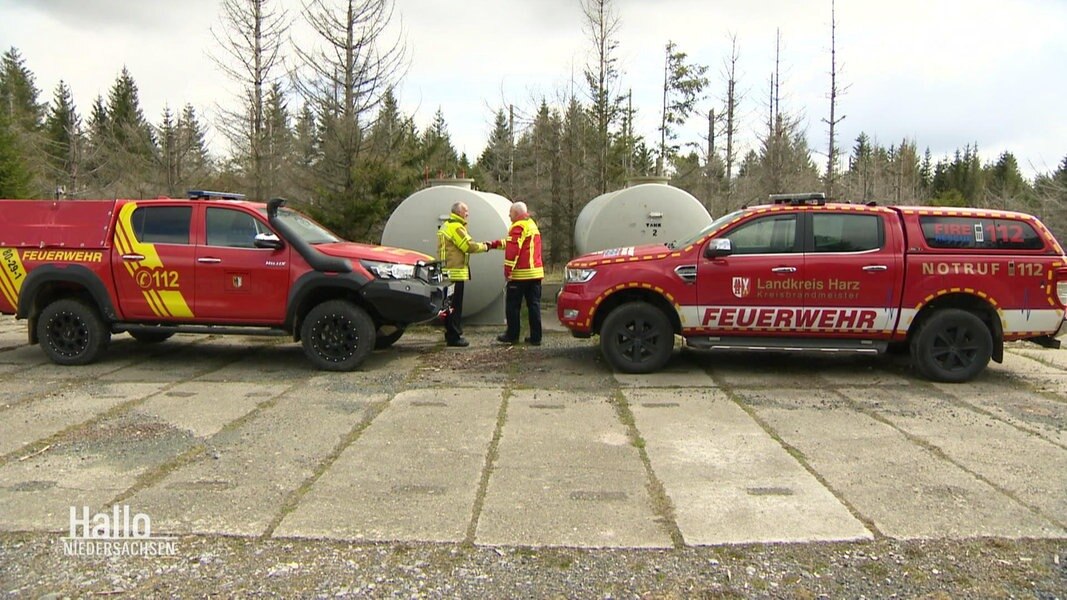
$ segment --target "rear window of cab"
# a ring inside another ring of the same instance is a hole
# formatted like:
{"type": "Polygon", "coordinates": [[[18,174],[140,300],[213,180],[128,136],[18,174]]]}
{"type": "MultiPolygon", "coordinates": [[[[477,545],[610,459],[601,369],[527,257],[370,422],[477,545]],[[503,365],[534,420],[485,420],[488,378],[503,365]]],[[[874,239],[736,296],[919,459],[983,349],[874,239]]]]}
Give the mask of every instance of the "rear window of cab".
{"type": "Polygon", "coordinates": [[[967,217],[956,217],[927,215],[918,218],[927,245],[932,248],[947,249],[1002,250],[1039,250],[1045,248],[1045,241],[1035,229],[1027,222],[1011,219],[967,217]]]}

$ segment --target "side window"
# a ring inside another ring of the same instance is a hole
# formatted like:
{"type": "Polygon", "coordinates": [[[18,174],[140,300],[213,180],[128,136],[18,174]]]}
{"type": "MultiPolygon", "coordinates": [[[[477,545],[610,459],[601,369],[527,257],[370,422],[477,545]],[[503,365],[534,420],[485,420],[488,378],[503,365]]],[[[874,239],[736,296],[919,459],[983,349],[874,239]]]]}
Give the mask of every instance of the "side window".
{"type": "Polygon", "coordinates": [[[135,235],[139,242],[146,243],[179,244],[189,244],[192,207],[188,206],[143,206],[136,209],[131,217],[131,222],[135,235]]]}
{"type": "Polygon", "coordinates": [[[919,220],[926,243],[933,248],[970,249],[1029,250],[1036,250],[1044,248],[1044,241],[1038,233],[1029,223],[1008,219],[996,219],[969,217],[923,216],[919,220]]]}
{"type": "Polygon", "coordinates": [[[724,236],[732,241],[733,254],[757,254],[792,253],[797,251],[796,237],[797,223],[796,215],[775,215],[758,218],[742,225],[724,236]]]}
{"type": "Polygon", "coordinates": [[[255,248],[254,240],[256,235],[260,230],[257,220],[253,216],[237,210],[209,207],[206,213],[206,245],[239,248],[255,248]]]}
{"type": "Polygon", "coordinates": [[[883,218],[874,214],[853,214],[815,213],[813,217],[814,252],[859,252],[882,248],[884,241],[883,218]]]}

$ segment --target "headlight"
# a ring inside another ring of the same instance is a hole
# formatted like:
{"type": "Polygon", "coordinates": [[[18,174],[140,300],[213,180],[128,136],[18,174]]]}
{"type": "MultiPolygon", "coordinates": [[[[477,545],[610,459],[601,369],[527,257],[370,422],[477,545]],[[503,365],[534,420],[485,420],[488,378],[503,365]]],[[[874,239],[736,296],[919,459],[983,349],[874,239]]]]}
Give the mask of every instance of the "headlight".
{"type": "Polygon", "coordinates": [[[597,272],[593,269],[565,268],[565,283],[585,283],[591,280],[596,273],[597,272]]]}
{"type": "Polygon", "coordinates": [[[380,278],[395,279],[404,279],[413,278],[415,273],[415,265],[370,261],[362,261],[363,266],[368,270],[380,278]]]}

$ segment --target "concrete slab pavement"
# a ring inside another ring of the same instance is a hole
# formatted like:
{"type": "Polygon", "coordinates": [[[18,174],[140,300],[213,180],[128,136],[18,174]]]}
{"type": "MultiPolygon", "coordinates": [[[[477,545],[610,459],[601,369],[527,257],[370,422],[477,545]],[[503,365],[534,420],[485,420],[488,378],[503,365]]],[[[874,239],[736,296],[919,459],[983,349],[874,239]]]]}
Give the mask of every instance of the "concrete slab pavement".
{"type": "Polygon", "coordinates": [[[671,547],[669,531],[649,494],[650,483],[644,464],[610,402],[609,393],[518,390],[508,400],[508,413],[478,525],[477,544],[533,546],[554,545],[593,547],[618,546],[633,547],[671,547]]]}
{"type": "Polygon", "coordinates": [[[95,416],[124,403],[144,398],[159,392],[163,385],[154,383],[141,383],[123,384],[109,383],[97,384],[84,390],[66,389],[55,390],[53,386],[11,382],[4,384],[6,398],[16,398],[34,393],[40,395],[35,400],[22,403],[5,410],[0,410],[0,457],[38,440],[46,439],[70,426],[86,422],[95,416]]]}
{"type": "Polygon", "coordinates": [[[299,500],[299,505],[282,520],[273,534],[280,537],[319,537],[373,541],[418,541],[459,542],[467,537],[489,445],[493,437],[503,392],[501,388],[463,389],[413,390],[400,393],[338,457],[299,500]]]}
{"type": "MultiPolygon", "coordinates": [[[[866,393],[846,389],[841,392],[879,414],[901,431],[944,454],[949,460],[1020,504],[1033,510],[1061,528],[1067,525],[1067,451],[1036,435],[1021,430],[1001,420],[924,393],[900,391],[889,402],[866,393]]],[[[956,393],[964,397],[985,395],[988,391],[984,385],[968,385],[956,393]]]]}
{"type": "Polygon", "coordinates": [[[665,402],[663,392],[645,390],[624,391],[654,470],[671,499],[679,528],[687,544],[696,545],[753,542],[784,542],[871,539],[873,534],[810,473],[799,464],[740,407],[719,390],[685,390],[677,393],[675,402],[665,402]]]}
{"type": "MultiPolygon", "coordinates": [[[[937,538],[974,536],[1043,537],[1064,535],[1064,530],[963,469],[941,458],[935,451],[908,438],[905,434],[888,424],[840,403],[823,403],[820,399],[835,392],[822,390],[775,389],[755,391],[740,390],[736,394],[787,444],[817,473],[824,484],[880,533],[896,538],[937,538]]],[[[853,399],[862,400],[864,393],[877,401],[886,397],[879,389],[857,391],[853,399]]]]}
{"type": "Polygon", "coordinates": [[[310,478],[321,463],[366,416],[369,405],[386,400],[385,394],[366,395],[331,393],[301,385],[292,388],[254,418],[211,439],[209,450],[192,463],[182,466],[126,501],[152,516],[154,528],[165,533],[220,533],[228,535],[262,536],[286,507],[286,499],[310,478]]]}

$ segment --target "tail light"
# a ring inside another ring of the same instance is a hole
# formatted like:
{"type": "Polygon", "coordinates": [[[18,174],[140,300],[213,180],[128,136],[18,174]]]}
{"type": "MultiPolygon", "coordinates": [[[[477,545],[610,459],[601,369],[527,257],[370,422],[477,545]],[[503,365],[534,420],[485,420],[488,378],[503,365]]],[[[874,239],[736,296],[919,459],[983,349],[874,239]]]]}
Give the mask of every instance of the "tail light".
{"type": "Polygon", "coordinates": [[[1067,269],[1062,268],[1060,269],[1056,269],[1054,276],[1055,289],[1058,300],[1061,306],[1067,307],[1067,269]]]}

